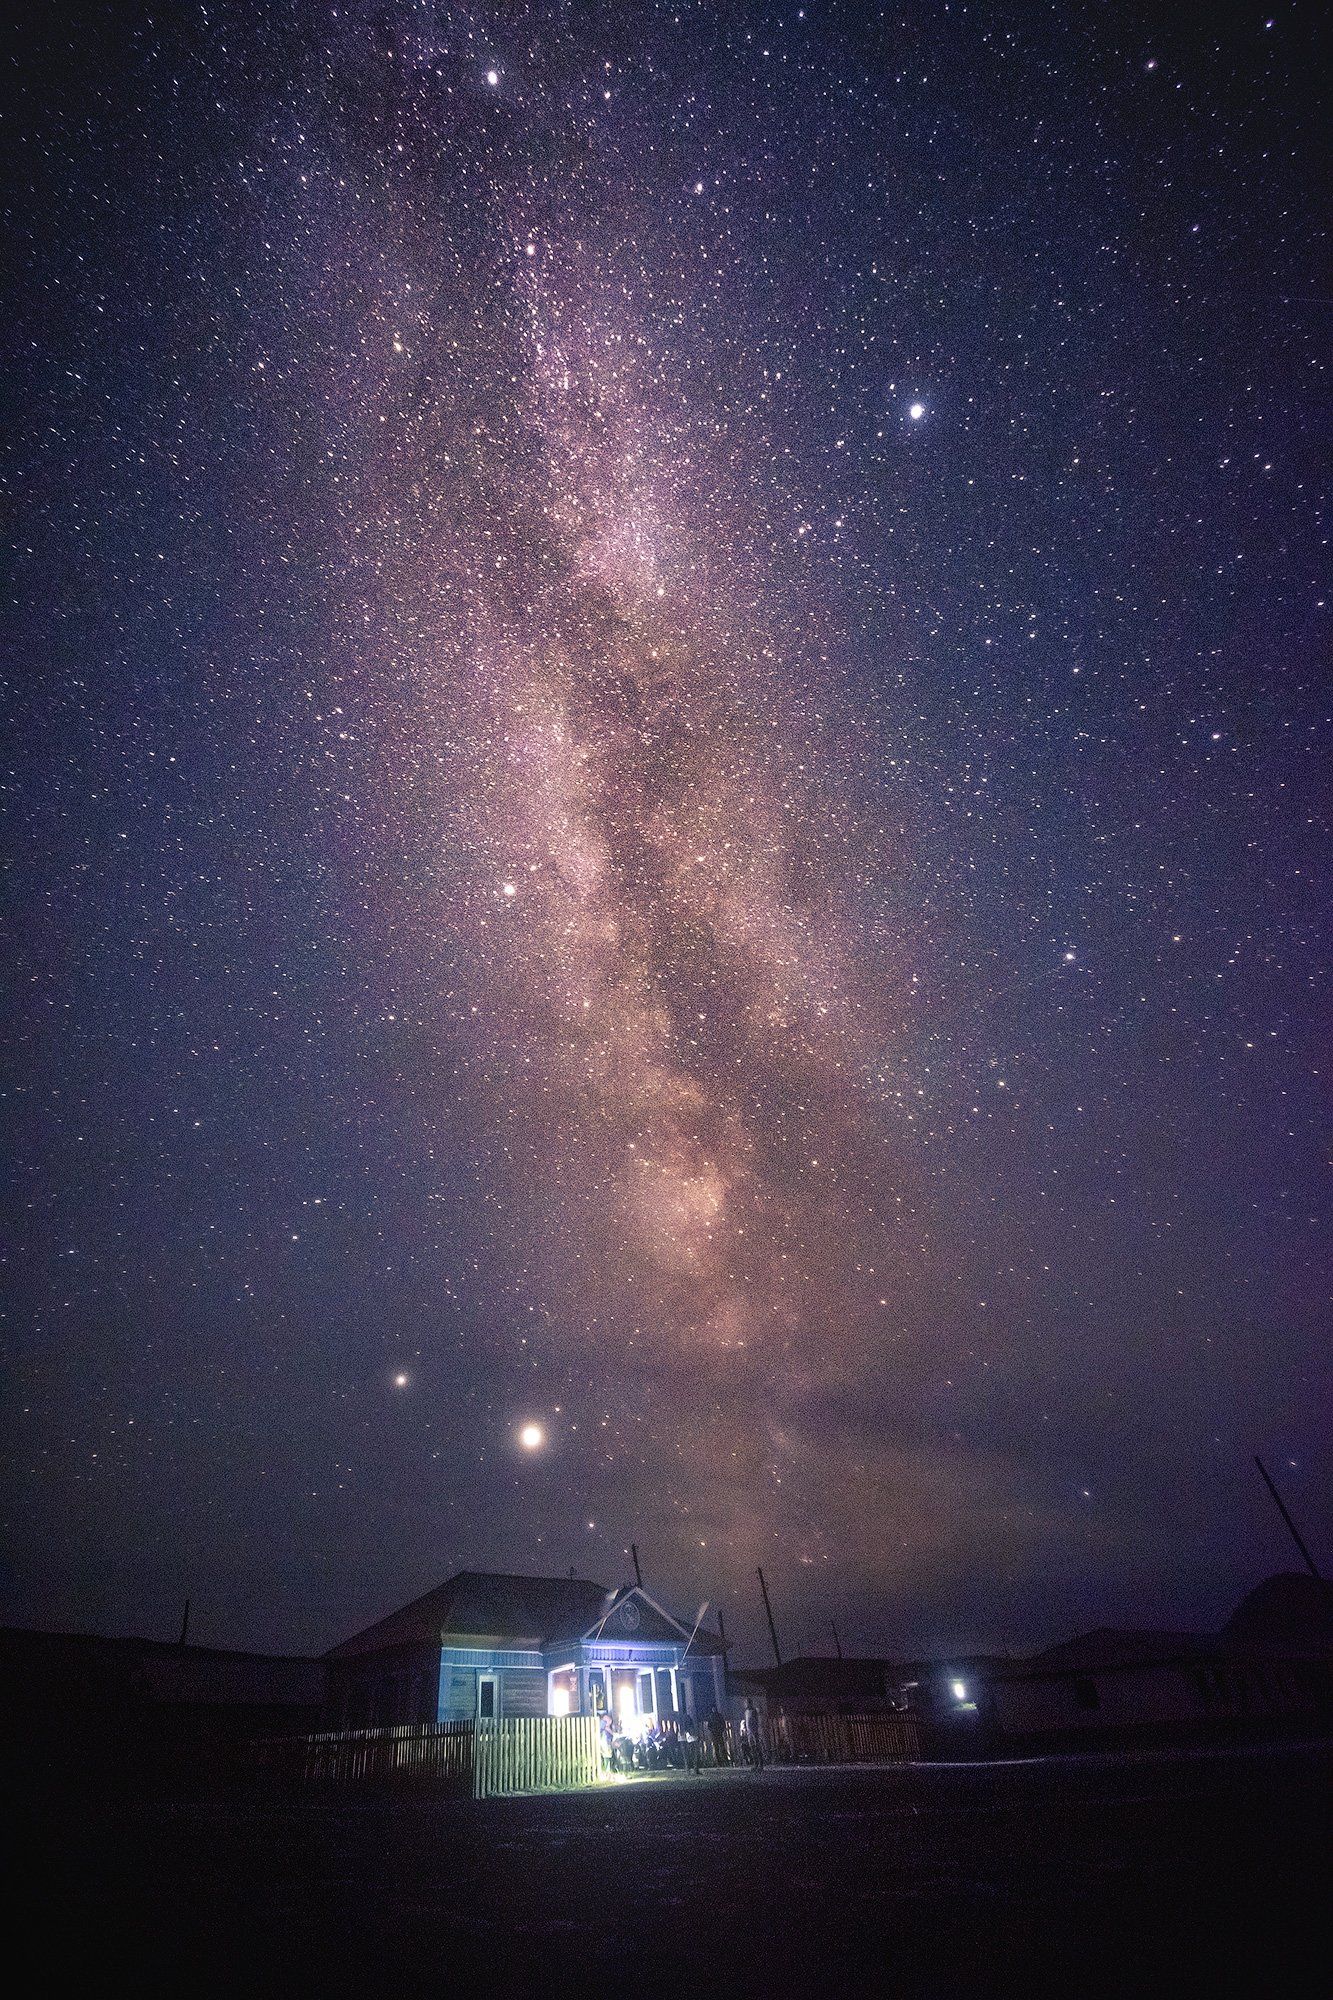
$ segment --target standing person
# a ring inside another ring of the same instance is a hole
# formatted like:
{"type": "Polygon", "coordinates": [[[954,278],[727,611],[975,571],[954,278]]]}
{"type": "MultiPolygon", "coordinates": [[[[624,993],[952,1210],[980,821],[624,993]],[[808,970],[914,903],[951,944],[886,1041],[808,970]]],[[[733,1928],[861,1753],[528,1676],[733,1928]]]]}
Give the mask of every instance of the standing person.
{"type": "Polygon", "coordinates": [[[741,1725],[744,1758],[747,1765],[759,1771],[764,1768],[764,1759],[760,1719],[751,1698],[747,1698],[741,1725]]]}
{"type": "Polygon", "coordinates": [[[708,1718],[707,1728],[711,1739],[715,1764],[719,1767],[725,1766],[729,1761],[726,1741],[726,1722],[715,1705],[708,1718]]]}

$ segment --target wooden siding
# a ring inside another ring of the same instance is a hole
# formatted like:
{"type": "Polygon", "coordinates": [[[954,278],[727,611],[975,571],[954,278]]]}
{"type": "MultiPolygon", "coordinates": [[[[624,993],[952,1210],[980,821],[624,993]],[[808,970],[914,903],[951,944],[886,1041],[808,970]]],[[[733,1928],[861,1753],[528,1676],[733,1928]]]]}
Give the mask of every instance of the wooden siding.
{"type": "Polygon", "coordinates": [[[547,1705],[547,1675],[544,1668],[501,1668],[499,1672],[500,1712],[502,1718],[509,1719],[545,1717],[547,1705]]]}

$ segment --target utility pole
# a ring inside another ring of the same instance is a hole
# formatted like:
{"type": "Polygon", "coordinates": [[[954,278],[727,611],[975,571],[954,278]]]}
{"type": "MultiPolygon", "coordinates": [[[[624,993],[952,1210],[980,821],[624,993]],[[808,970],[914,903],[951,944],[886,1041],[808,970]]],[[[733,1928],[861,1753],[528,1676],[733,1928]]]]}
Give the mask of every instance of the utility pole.
{"type": "Polygon", "coordinates": [[[769,1632],[776,1664],[781,1666],[782,1658],[763,1571],[761,1567],[757,1570],[769,1632]]]}
{"type": "Polygon", "coordinates": [[[835,1646],[837,1658],[841,1661],[843,1658],[843,1652],[836,1624],[837,1623],[830,1618],[830,1626],[835,1646]]]}
{"type": "Polygon", "coordinates": [[[179,1646],[184,1647],[187,1641],[190,1616],[190,1600],[188,1596],[185,1601],[181,1628],[178,1642],[179,1646]]]}
{"type": "Polygon", "coordinates": [[[642,1579],[637,1544],[631,1543],[631,1552],[636,1582],[636,1586],[642,1589],[642,1579]]]}
{"type": "Polygon", "coordinates": [[[1293,1519],[1260,1457],[1256,1453],[1254,1462],[1281,1516],[1311,1575],[1321,1580],[1321,1574],[1293,1519]]]}

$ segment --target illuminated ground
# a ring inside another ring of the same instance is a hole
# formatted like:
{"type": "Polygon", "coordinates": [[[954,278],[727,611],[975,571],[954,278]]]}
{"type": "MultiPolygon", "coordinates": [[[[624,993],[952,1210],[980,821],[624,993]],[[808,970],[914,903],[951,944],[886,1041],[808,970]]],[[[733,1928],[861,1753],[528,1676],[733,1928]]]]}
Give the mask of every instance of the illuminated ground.
{"type": "Polygon", "coordinates": [[[1333,1745],[1238,1754],[732,1775],[617,1787],[579,1795],[470,1804],[421,1801],[88,1809],[49,1820],[27,1852],[34,1865],[27,1920],[48,1961],[90,1944],[105,1977],[164,1975],[171,1990],[469,1994],[566,1989],[578,1981],[603,1994],[742,1992],[836,1994],[873,1978],[894,1995],[1183,1993],[1205,1979],[1227,1994],[1326,1995],[1333,1987],[1327,1914],[1333,1745]]]}

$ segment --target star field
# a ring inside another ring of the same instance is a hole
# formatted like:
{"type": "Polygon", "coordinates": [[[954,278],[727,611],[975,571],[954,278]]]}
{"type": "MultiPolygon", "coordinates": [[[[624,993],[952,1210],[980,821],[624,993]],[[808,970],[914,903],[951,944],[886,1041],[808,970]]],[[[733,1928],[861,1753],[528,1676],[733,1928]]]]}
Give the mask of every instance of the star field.
{"type": "Polygon", "coordinates": [[[760,1642],[753,1566],[765,1564],[788,1642],[912,1648],[1041,1639],[1086,1622],[1209,1622],[1287,1552],[1249,1463],[1263,1451],[1307,1520],[1327,1519],[1327,272],[1311,10],[311,4],[53,12],[12,50],[5,89],[16,300],[6,330],[8,1025],[7,1616],[25,1622],[172,1630],[188,1591],[203,1639],[320,1647],[465,1565],[623,1577],[631,1539],[664,1595],[719,1602],[743,1652],[760,1642]]]}

